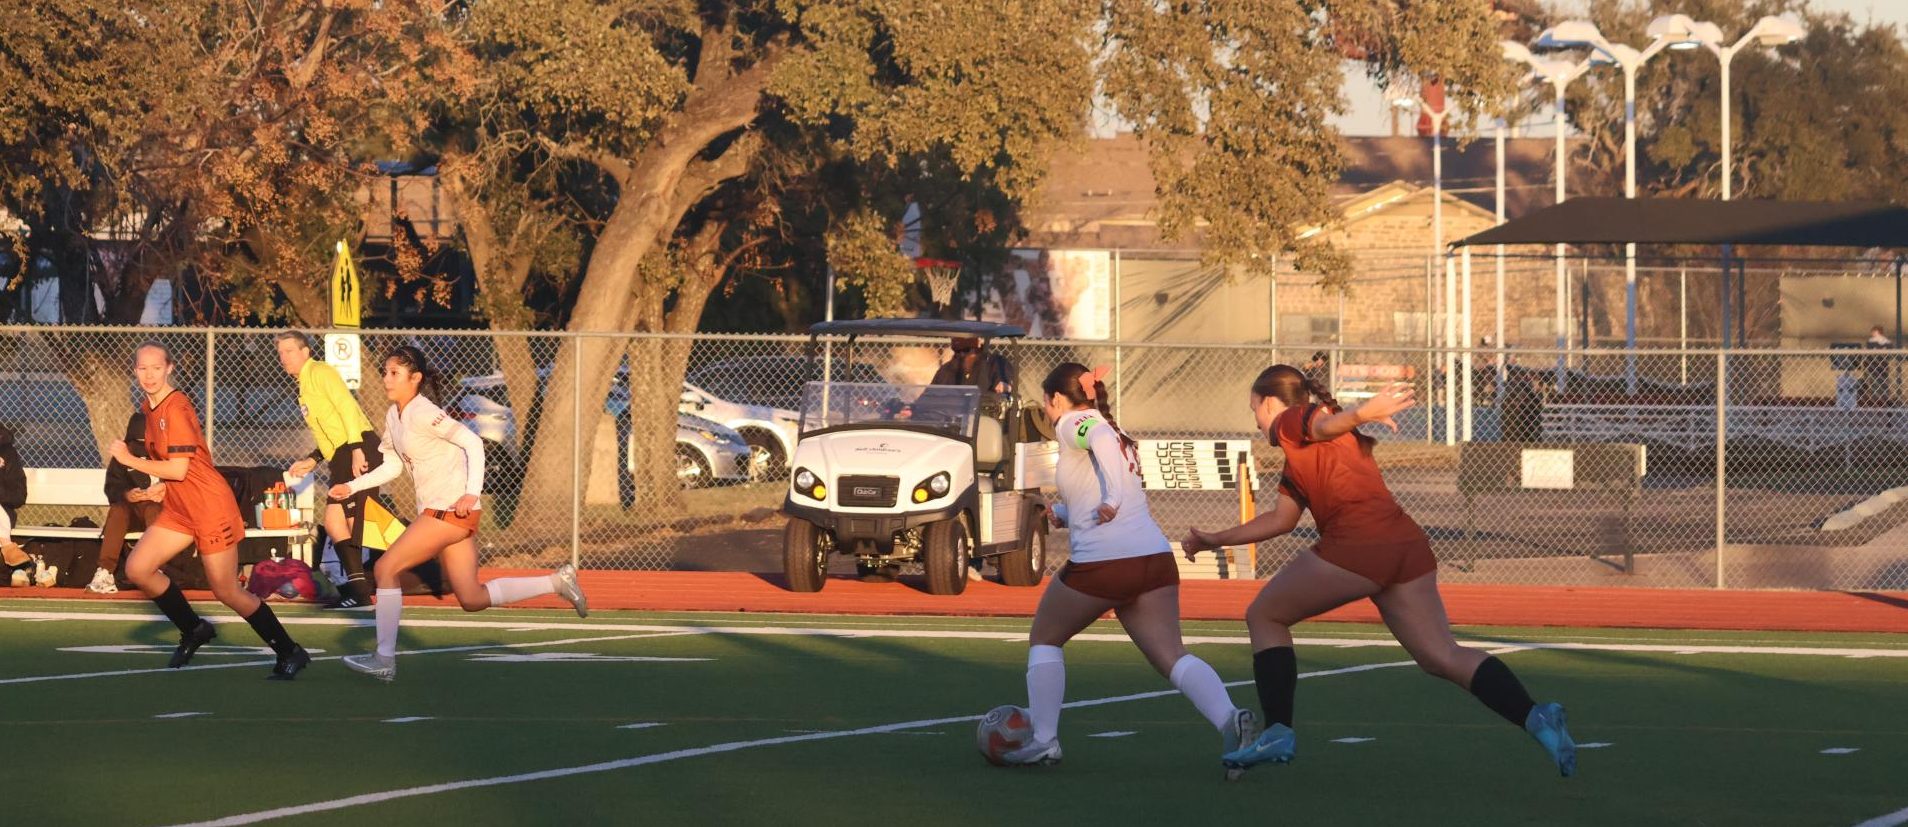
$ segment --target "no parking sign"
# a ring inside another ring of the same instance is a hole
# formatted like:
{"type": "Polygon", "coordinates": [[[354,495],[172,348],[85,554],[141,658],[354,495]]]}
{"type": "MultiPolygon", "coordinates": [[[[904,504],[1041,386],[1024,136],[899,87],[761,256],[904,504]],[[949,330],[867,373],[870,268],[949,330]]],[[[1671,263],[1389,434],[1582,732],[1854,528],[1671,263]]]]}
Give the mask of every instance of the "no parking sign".
{"type": "Polygon", "coordinates": [[[360,334],[325,334],[324,339],[325,361],[339,371],[347,387],[354,391],[360,389],[362,352],[360,334]]]}

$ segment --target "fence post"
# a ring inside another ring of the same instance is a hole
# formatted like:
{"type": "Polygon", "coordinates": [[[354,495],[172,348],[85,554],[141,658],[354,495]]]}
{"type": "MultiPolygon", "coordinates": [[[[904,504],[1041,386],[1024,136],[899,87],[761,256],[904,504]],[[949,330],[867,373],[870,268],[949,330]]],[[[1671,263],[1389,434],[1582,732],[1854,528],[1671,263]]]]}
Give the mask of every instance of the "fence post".
{"type": "Polygon", "coordinates": [[[572,340],[574,357],[573,361],[574,375],[573,379],[572,468],[573,473],[571,526],[572,566],[580,566],[580,512],[585,482],[581,472],[581,415],[583,368],[582,352],[586,339],[579,335],[572,340]]]}
{"type": "Polygon", "coordinates": [[[211,450],[214,446],[215,423],[216,419],[214,374],[215,370],[215,331],[208,329],[206,335],[204,366],[205,396],[204,394],[205,414],[203,421],[203,434],[207,449],[211,450]]]}
{"type": "Polygon", "coordinates": [[[1725,562],[1726,554],[1726,444],[1728,377],[1726,353],[1718,351],[1716,361],[1716,474],[1715,534],[1716,548],[1716,588],[1723,589],[1727,587],[1725,562]]]}

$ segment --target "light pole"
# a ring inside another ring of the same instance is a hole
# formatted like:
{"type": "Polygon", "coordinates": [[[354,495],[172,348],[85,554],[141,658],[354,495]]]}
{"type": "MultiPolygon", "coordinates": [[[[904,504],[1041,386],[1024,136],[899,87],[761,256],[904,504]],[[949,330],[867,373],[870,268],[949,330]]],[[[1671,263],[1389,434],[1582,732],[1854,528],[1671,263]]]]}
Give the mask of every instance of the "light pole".
{"type": "Polygon", "coordinates": [[[1731,64],[1737,53],[1751,46],[1774,48],[1796,42],[1806,37],[1806,31],[1800,24],[1778,17],[1764,16],[1734,44],[1724,45],[1721,29],[1712,23],[1695,23],[1691,25],[1691,35],[1719,59],[1721,74],[1721,200],[1731,200],[1733,190],[1732,161],[1732,113],[1731,64]]]}
{"type": "MultiPolygon", "coordinates": [[[[1623,45],[1610,43],[1592,22],[1580,20],[1567,21],[1544,31],[1534,45],[1542,49],[1589,47],[1601,60],[1592,61],[1614,63],[1623,71],[1625,86],[1625,198],[1636,198],[1636,99],[1635,81],[1637,71],[1651,58],[1670,47],[1689,49],[1701,46],[1691,33],[1689,17],[1682,15],[1672,15],[1651,22],[1652,41],[1642,51],[1623,45]]],[[[1626,303],[1626,388],[1632,396],[1636,391],[1637,279],[1634,242],[1625,245],[1626,303]]]]}
{"type": "MultiPolygon", "coordinates": [[[[1526,64],[1531,70],[1528,78],[1550,84],[1553,89],[1556,118],[1553,179],[1555,203],[1562,204],[1566,197],[1567,120],[1565,116],[1567,86],[1591,69],[1591,60],[1574,63],[1562,60],[1546,60],[1538,58],[1523,44],[1507,41],[1500,44],[1505,59],[1526,64]]],[[[1568,347],[1567,293],[1568,287],[1565,245],[1557,244],[1554,249],[1555,261],[1555,338],[1558,351],[1555,384],[1559,393],[1564,389],[1566,373],[1566,354],[1568,347]]]]}
{"type": "MultiPolygon", "coordinates": [[[[1442,150],[1443,125],[1451,110],[1447,101],[1434,110],[1415,92],[1393,89],[1387,95],[1393,106],[1402,109],[1420,109],[1432,120],[1434,191],[1433,213],[1434,251],[1435,255],[1449,255],[1444,248],[1444,227],[1442,221],[1442,150]]],[[[1457,285],[1451,269],[1447,265],[1444,292],[1445,339],[1447,350],[1444,358],[1446,379],[1444,399],[1446,413],[1445,430],[1447,444],[1456,444],[1456,375],[1457,319],[1453,311],[1457,303],[1457,285]]],[[[1467,349],[1464,359],[1467,378],[1472,357],[1467,349]]],[[[1465,335],[1469,335],[1469,313],[1464,319],[1465,335]]],[[[1466,283],[1465,294],[1468,300],[1470,284],[1466,283]]]]}

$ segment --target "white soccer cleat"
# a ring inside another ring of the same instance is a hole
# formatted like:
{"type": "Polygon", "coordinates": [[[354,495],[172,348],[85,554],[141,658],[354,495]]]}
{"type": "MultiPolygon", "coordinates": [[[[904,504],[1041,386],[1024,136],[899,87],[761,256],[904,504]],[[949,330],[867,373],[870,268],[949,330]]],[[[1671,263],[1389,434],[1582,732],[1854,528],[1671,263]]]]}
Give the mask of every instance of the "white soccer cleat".
{"type": "Polygon", "coordinates": [[[578,582],[576,568],[571,564],[565,564],[551,575],[556,587],[556,594],[570,603],[580,618],[587,618],[589,611],[586,597],[578,582]]]}
{"type": "Polygon", "coordinates": [[[116,594],[118,590],[113,573],[104,568],[98,568],[90,583],[85,587],[88,592],[96,594],[116,594]]]}
{"type": "Polygon", "coordinates": [[[387,658],[374,653],[343,657],[344,664],[352,670],[388,683],[395,681],[396,662],[394,657],[387,658]]]}
{"type": "Polygon", "coordinates": [[[1062,757],[1062,752],[1059,740],[1056,738],[1048,742],[1031,742],[1024,746],[1001,755],[1001,762],[1007,766],[1048,766],[1060,764],[1062,757]]]}
{"type": "Polygon", "coordinates": [[[1231,753],[1256,740],[1260,732],[1260,728],[1256,714],[1248,709],[1234,709],[1222,729],[1222,754],[1231,753]]]}

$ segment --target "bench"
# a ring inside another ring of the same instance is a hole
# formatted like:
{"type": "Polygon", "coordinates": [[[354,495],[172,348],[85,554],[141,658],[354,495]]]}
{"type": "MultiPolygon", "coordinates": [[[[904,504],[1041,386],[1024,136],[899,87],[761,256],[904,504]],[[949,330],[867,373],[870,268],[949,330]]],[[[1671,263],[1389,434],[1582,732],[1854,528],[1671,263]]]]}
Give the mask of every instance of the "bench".
{"type": "MultiPolygon", "coordinates": [[[[110,504],[104,493],[106,470],[97,468],[27,468],[26,472],[28,492],[27,506],[108,508],[110,504]]],[[[245,538],[283,538],[286,555],[314,565],[312,523],[316,487],[311,476],[296,481],[286,476],[286,487],[293,492],[293,507],[299,515],[290,529],[246,529],[245,538]]],[[[104,528],[40,525],[15,525],[11,535],[17,543],[32,539],[100,540],[104,528]]],[[[142,536],[143,531],[128,531],[127,539],[130,543],[142,536]]]]}

